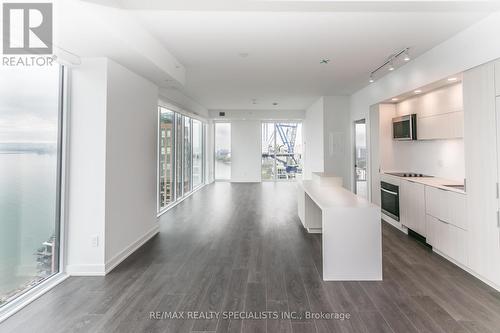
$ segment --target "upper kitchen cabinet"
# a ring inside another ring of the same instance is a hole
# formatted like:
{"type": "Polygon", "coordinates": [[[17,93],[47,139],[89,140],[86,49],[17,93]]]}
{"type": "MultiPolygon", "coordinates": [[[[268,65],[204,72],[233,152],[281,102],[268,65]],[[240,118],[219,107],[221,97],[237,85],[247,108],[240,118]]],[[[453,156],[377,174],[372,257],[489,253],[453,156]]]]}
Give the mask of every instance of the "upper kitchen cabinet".
{"type": "Polygon", "coordinates": [[[453,112],[442,114],[418,117],[417,120],[417,136],[418,140],[450,139],[457,138],[463,138],[464,134],[464,117],[463,112],[453,112]]]}
{"type": "Polygon", "coordinates": [[[498,180],[497,158],[498,154],[497,141],[497,132],[495,78],[495,63],[488,63],[465,72],[463,78],[464,110],[464,136],[465,166],[467,185],[467,201],[468,253],[469,265],[471,269],[486,279],[500,286],[500,242],[499,238],[500,232],[497,222],[498,202],[496,189],[498,180]]]}
{"type": "Polygon", "coordinates": [[[495,82],[496,92],[496,96],[500,96],[500,60],[497,60],[495,64],[495,82]]]}
{"type": "Polygon", "coordinates": [[[463,124],[464,120],[463,111],[463,100],[462,83],[457,84],[449,85],[409,99],[403,101],[397,104],[397,115],[400,116],[410,114],[417,114],[417,140],[423,140],[463,138],[463,124]]]}

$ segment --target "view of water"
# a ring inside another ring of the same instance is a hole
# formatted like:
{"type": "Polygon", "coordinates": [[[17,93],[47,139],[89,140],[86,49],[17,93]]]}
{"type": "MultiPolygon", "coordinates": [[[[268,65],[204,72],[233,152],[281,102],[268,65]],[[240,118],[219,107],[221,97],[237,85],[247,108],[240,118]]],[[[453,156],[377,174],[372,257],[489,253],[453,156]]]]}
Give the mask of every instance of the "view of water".
{"type": "Polygon", "coordinates": [[[40,259],[40,254],[35,254],[41,249],[45,251],[43,243],[50,240],[55,231],[57,155],[53,145],[24,145],[0,144],[0,303],[16,292],[24,289],[31,284],[50,274],[43,265],[43,260],[50,260],[51,258],[40,259]]]}

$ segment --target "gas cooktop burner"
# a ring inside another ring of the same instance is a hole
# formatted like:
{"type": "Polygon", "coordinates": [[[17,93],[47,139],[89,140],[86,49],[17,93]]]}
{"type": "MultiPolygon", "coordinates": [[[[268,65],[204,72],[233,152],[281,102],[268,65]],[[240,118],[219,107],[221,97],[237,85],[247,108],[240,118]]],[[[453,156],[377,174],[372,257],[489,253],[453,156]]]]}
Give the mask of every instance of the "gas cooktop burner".
{"type": "Polygon", "coordinates": [[[387,173],[387,174],[400,177],[433,177],[431,176],[430,176],[418,173],[405,172],[401,172],[399,173],[387,173]]]}

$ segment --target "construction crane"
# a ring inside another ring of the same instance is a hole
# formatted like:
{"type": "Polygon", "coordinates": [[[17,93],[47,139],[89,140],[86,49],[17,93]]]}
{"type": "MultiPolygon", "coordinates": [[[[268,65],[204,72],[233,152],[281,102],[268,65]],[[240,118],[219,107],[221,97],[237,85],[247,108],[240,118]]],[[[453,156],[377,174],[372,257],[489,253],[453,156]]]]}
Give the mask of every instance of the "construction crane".
{"type": "Polygon", "coordinates": [[[283,165],[286,174],[293,174],[298,172],[299,164],[295,155],[295,149],[298,124],[296,123],[275,123],[274,125],[275,129],[266,142],[267,146],[271,148],[268,154],[264,154],[262,156],[274,158],[278,162],[283,165]],[[277,136],[283,144],[278,144],[277,136]]]}

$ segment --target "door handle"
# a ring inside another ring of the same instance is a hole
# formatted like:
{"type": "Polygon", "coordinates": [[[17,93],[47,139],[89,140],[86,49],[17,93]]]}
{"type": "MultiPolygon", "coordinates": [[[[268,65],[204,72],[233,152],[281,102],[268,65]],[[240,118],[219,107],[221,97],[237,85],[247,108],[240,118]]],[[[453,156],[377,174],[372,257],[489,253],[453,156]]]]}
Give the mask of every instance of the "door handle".
{"type": "Polygon", "coordinates": [[[390,191],[383,188],[381,188],[381,191],[394,195],[398,195],[398,193],[396,192],[390,191]]]}

